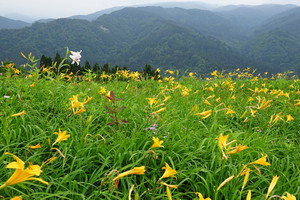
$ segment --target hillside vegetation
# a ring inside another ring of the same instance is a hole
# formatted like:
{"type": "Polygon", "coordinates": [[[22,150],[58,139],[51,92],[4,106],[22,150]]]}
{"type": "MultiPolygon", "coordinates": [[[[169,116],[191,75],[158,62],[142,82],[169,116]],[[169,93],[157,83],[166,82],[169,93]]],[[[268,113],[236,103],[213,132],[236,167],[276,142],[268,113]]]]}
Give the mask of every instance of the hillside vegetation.
{"type": "Polygon", "coordinates": [[[239,67],[252,67],[261,72],[268,71],[275,73],[292,70],[299,74],[300,31],[299,8],[292,5],[263,5],[261,6],[245,6],[221,8],[214,11],[194,9],[151,7],[125,8],[115,11],[109,14],[103,14],[93,21],[74,19],[58,19],[46,23],[36,22],[30,27],[11,30],[0,30],[0,49],[1,53],[0,60],[4,61],[11,60],[21,64],[22,59],[18,52],[32,53],[38,57],[43,55],[54,57],[55,52],[64,53],[60,51],[67,46],[73,49],[82,50],[85,57],[92,65],[96,63],[103,65],[107,63],[113,66],[126,66],[132,70],[139,70],[147,64],[164,69],[173,68],[183,71],[188,70],[206,74],[214,69],[233,69],[239,67]]]}
{"type": "MultiPolygon", "coordinates": [[[[134,71],[118,70],[114,73],[95,74],[91,71],[86,71],[80,75],[61,70],[69,64],[61,63],[38,69],[38,61],[31,55],[23,55],[27,60],[25,67],[8,63],[0,66],[0,120],[0,140],[1,158],[0,196],[4,199],[66,199],[70,200],[95,199],[170,199],[217,200],[221,199],[248,200],[274,199],[291,200],[299,199],[300,171],[300,146],[299,142],[300,118],[300,80],[296,75],[288,73],[268,74],[269,73],[254,74],[254,68],[237,69],[228,72],[214,71],[204,78],[192,72],[185,74],[179,79],[178,71],[156,69],[155,77],[145,75],[134,71]]],[[[78,52],[67,52],[64,62],[70,58],[78,63],[80,58],[78,52]]]]}

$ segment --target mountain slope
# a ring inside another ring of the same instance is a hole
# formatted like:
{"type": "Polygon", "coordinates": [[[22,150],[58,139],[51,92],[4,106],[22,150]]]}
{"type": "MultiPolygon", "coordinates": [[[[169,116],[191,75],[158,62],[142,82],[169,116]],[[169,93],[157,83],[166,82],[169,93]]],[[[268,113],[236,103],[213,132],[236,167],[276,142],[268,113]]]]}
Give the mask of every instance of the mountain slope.
{"type": "Polygon", "coordinates": [[[126,8],[126,9],[101,16],[97,20],[90,22],[85,20],[65,19],[61,19],[46,23],[35,23],[30,27],[13,31],[5,30],[0,31],[1,38],[0,39],[0,51],[3,52],[0,56],[0,60],[10,59],[20,62],[24,62],[19,54],[20,51],[27,53],[31,52],[38,57],[43,54],[51,56],[57,52],[63,53],[65,46],[73,50],[82,50],[83,61],[87,59],[92,63],[98,62],[100,64],[108,63],[121,66],[125,65],[131,69],[139,69],[146,64],[148,64],[165,69],[170,68],[175,68],[184,70],[188,68],[198,72],[209,72],[213,68],[230,68],[241,66],[254,65],[249,60],[236,53],[227,45],[214,38],[200,34],[188,28],[181,26],[173,21],[162,18],[138,8],[126,8]]]}
{"type": "Polygon", "coordinates": [[[277,30],[283,30],[296,36],[300,38],[300,7],[297,7],[290,10],[281,13],[272,17],[268,20],[260,27],[256,30],[256,34],[266,33],[267,32],[277,30]]]}
{"type": "Polygon", "coordinates": [[[235,24],[237,28],[239,28],[240,33],[246,35],[250,35],[252,34],[254,29],[260,26],[264,23],[270,18],[278,14],[294,8],[298,6],[294,5],[284,5],[270,4],[266,4],[268,5],[248,6],[227,6],[222,9],[222,8],[217,9],[216,8],[215,13],[227,19],[233,24],[235,24]]]}
{"type": "Polygon", "coordinates": [[[22,28],[28,26],[32,25],[31,24],[23,21],[10,19],[5,17],[0,16],[0,29],[15,29],[22,28]]]}

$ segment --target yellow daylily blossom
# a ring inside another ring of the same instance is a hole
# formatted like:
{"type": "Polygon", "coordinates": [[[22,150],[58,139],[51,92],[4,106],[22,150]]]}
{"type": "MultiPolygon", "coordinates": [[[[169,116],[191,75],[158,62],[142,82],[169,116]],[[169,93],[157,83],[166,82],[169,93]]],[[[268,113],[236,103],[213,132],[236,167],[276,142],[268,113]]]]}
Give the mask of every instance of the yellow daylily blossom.
{"type": "Polygon", "coordinates": [[[250,163],[251,164],[257,164],[265,166],[270,166],[271,164],[270,163],[266,161],[266,159],[268,155],[266,155],[261,158],[255,161],[250,163]]]}
{"type": "Polygon", "coordinates": [[[192,112],[196,111],[200,110],[199,109],[198,105],[195,104],[195,106],[194,104],[191,110],[192,112]]]}
{"type": "Polygon", "coordinates": [[[160,140],[158,140],[160,139],[156,137],[152,137],[154,144],[149,148],[163,147],[165,147],[161,144],[165,141],[160,140]]]}
{"type": "Polygon", "coordinates": [[[104,95],[106,92],[106,88],[105,87],[101,87],[99,91],[100,96],[101,95],[104,95]]]}
{"type": "Polygon", "coordinates": [[[212,106],[212,104],[206,99],[205,98],[204,103],[210,106],[212,106]]]}
{"type": "Polygon", "coordinates": [[[264,99],[259,107],[259,109],[265,109],[271,105],[269,105],[271,102],[271,100],[267,100],[266,102],[264,99]]]}
{"type": "Polygon", "coordinates": [[[159,113],[167,109],[166,108],[165,106],[164,108],[162,108],[156,111],[151,113],[151,115],[159,113]]]}
{"type": "Polygon", "coordinates": [[[294,100],[298,103],[294,104],[294,106],[300,106],[300,100],[294,100]]]}
{"type": "Polygon", "coordinates": [[[282,196],[281,198],[285,200],[297,200],[295,196],[287,192],[286,191],[286,196],[282,196]]]}
{"type": "Polygon", "coordinates": [[[28,146],[28,148],[33,149],[37,149],[42,147],[40,146],[42,145],[38,144],[33,146],[28,146]]]}
{"type": "Polygon", "coordinates": [[[265,198],[266,200],[267,198],[274,188],[277,183],[277,182],[279,178],[279,176],[274,176],[271,182],[266,195],[265,198]]]}
{"type": "Polygon", "coordinates": [[[22,196],[16,196],[10,199],[11,200],[22,200],[22,196]]]}
{"type": "Polygon", "coordinates": [[[165,171],[163,175],[161,175],[163,176],[159,178],[159,180],[164,178],[171,177],[177,177],[173,175],[177,174],[177,171],[171,168],[168,164],[168,163],[165,162],[165,167],[163,167],[161,168],[166,170],[165,171]]]}
{"type": "Polygon", "coordinates": [[[207,118],[212,114],[212,110],[207,110],[209,111],[204,111],[200,113],[192,114],[194,115],[198,115],[202,116],[202,119],[206,119],[207,118]]]}
{"type": "Polygon", "coordinates": [[[236,112],[229,108],[228,107],[226,114],[227,114],[231,115],[236,113],[236,112]]]}
{"type": "Polygon", "coordinates": [[[274,123],[274,124],[278,122],[279,120],[284,121],[281,116],[282,112],[279,113],[275,115],[272,115],[270,119],[269,123],[274,123]]]}
{"type": "Polygon", "coordinates": [[[244,146],[240,144],[239,143],[237,147],[235,147],[235,149],[227,153],[230,154],[234,154],[238,152],[239,152],[248,148],[248,146],[244,146]]]}
{"type": "Polygon", "coordinates": [[[75,115],[82,113],[86,111],[84,107],[82,106],[80,109],[74,112],[75,115]]]}
{"type": "Polygon", "coordinates": [[[207,197],[208,198],[204,198],[202,194],[200,192],[196,192],[196,194],[199,198],[199,200],[211,200],[211,198],[207,197]]]}
{"type": "Polygon", "coordinates": [[[235,177],[233,174],[232,176],[231,176],[226,179],[218,186],[217,191],[221,189],[224,185],[235,177]]]}
{"type": "Polygon", "coordinates": [[[287,120],[285,121],[287,122],[295,120],[294,119],[290,114],[288,115],[286,115],[287,120]]]}
{"type": "Polygon", "coordinates": [[[246,200],[251,200],[251,190],[249,190],[247,194],[246,200]]]}
{"type": "Polygon", "coordinates": [[[59,128],[59,131],[57,132],[52,133],[58,135],[57,139],[56,140],[52,145],[52,146],[57,143],[68,139],[68,138],[71,136],[66,134],[67,132],[68,131],[64,131],[62,132],[59,128]]]}
{"type": "Polygon", "coordinates": [[[245,175],[243,182],[242,189],[243,190],[248,181],[250,173],[252,170],[251,169],[246,166],[248,165],[244,165],[242,172],[237,176],[241,176],[245,175]]]}
{"type": "Polygon", "coordinates": [[[228,135],[223,136],[222,132],[218,138],[216,138],[218,141],[218,145],[221,150],[226,149],[228,137],[228,135]]]}
{"type": "Polygon", "coordinates": [[[145,166],[140,166],[142,167],[135,167],[132,169],[124,172],[120,174],[116,177],[112,180],[114,181],[125,176],[134,174],[141,175],[145,174],[145,166]]]}
{"type": "Polygon", "coordinates": [[[72,106],[71,109],[83,106],[83,103],[82,103],[78,101],[77,101],[73,103],[72,102],[72,106]]]}
{"type": "Polygon", "coordinates": [[[154,98],[145,98],[148,100],[148,104],[151,106],[157,104],[158,100],[157,102],[157,98],[153,97],[154,98]]]}
{"type": "Polygon", "coordinates": [[[4,184],[0,186],[0,189],[2,189],[8,186],[23,182],[30,180],[36,180],[41,182],[45,184],[47,184],[49,183],[39,178],[33,177],[34,176],[38,176],[40,175],[42,171],[40,166],[38,165],[34,165],[30,164],[25,170],[25,164],[20,158],[15,155],[7,152],[4,154],[13,156],[16,161],[14,162],[9,163],[6,167],[7,168],[16,169],[14,173],[12,175],[4,184]]]}
{"type": "Polygon", "coordinates": [[[85,101],[84,100],[83,104],[87,104],[92,98],[93,97],[87,97],[85,101]]]}
{"type": "Polygon", "coordinates": [[[24,111],[11,115],[11,117],[15,117],[23,115],[27,114],[26,113],[26,111],[22,110],[24,111]]]}
{"type": "Polygon", "coordinates": [[[172,188],[177,189],[178,187],[178,185],[171,185],[164,182],[161,182],[159,183],[170,188],[172,188]]]}

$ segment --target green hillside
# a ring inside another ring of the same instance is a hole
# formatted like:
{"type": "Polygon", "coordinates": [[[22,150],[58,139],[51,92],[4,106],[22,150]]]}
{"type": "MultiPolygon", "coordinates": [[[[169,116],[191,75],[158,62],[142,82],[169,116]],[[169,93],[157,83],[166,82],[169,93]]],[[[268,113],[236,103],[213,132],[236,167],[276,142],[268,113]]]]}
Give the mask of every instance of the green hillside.
{"type": "Polygon", "coordinates": [[[74,19],[60,19],[45,23],[36,22],[30,27],[12,30],[0,30],[0,61],[13,60],[20,64],[25,61],[18,53],[23,52],[27,54],[31,52],[38,58],[44,55],[54,57],[56,52],[64,54],[66,46],[75,51],[83,50],[83,62],[87,60],[92,64],[97,63],[102,66],[107,63],[113,66],[125,66],[133,70],[141,70],[147,63],[155,68],[189,70],[201,73],[206,73],[216,69],[220,70],[251,66],[259,71],[268,71],[281,72],[289,70],[298,71],[300,40],[300,16],[299,7],[295,8],[291,5],[285,6],[266,5],[264,6],[242,7],[231,10],[214,12],[205,10],[195,9],[169,8],[153,7],[125,8],[108,14],[104,14],[93,21],[74,19]],[[255,16],[252,20],[250,16],[255,16]]]}

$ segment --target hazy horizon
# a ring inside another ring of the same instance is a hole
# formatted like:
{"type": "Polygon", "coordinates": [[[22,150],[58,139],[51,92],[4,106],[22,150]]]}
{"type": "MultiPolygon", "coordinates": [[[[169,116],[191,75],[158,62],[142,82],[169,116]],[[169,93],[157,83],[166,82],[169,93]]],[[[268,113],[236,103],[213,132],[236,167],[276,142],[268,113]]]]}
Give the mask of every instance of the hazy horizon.
{"type": "Polygon", "coordinates": [[[90,0],[80,1],[74,2],[74,0],[68,0],[60,1],[62,0],[41,1],[29,0],[25,1],[21,0],[4,0],[4,2],[1,2],[0,12],[0,16],[8,17],[13,19],[29,21],[31,20],[33,21],[38,19],[49,18],[60,18],[69,17],[75,15],[85,15],[93,13],[99,11],[115,7],[122,6],[136,6],[148,4],[162,3],[173,2],[191,2],[204,3],[217,6],[234,5],[250,5],[273,4],[294,4],[300,6],[299,0],[209,0],[199,0],[201,1],[193,0],[172,0],[168,1],[154,0],[118,0],[114,1],[96,0],[90,0]]]}

